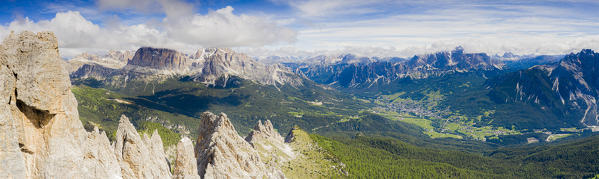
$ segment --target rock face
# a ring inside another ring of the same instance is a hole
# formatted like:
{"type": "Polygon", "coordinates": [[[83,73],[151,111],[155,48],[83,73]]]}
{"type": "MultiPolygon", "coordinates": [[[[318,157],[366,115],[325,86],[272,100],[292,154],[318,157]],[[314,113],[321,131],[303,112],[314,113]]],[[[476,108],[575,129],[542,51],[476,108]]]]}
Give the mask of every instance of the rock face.
{"type": "Polygon", "coordinates": [[[85,167],[87,176],[84,178],[122,178],[120,166],[114,154],[114,151],[104,131],[100,132],[96,126],[93,131],[88,134],[87,138],[85,158],[91,162],[85,162],[85,167]]]}
{"type": "Polygon", "coordinates": [[[186,68],[188,61],[188,57],[181,53],[174,50],[161,48],[141,47],[143,48],[138,49],[132,59],[128,61],[127,65],[132,65],[157,69],[181,69],[186,68]]]}
{"type": "Polygon", "coordinates": [[[177,152],[175,161],[174,166],[174,172],[173,177],[179,179],[198,179],[201,177],[198,175],[197,164],[197,159],[195,158],[193,145],[191,140],[187,137],[183,137],[177,145],[177,152]]]}
{"type": "Polygon", "coordinates": [[[123,178],[170,178],[170,169],[167,162],[162,145],[162,142],[156,131],[152,136],[151,139],[145,135],[143,141],[127,117],[123,115],[121,117],[116,135],[115,148],[115,153],[116,157],[119,162],[123,176],[123,178]]]}
{"type": "Polygon", "coordinates": [[[108,148],[107,138],[96,131],[89,134],[84,130],[79,118],[77,110],[77,103],[72,93],[65,63],[59,58],[57,41],[53,33],[45,32],[36,33],[24,32],[18,35],[12,33],[6,38],[0,48],[0,104],[0,166],[0,178],[117,178],[121,175],[119,171],[115,171],[114,158],[97,148],[108,148]]]}
{"type": "Polygon", "coordinates": [[[232,124],[225,114],[215,115],[209,112],[206,112],[201,115],[201,122],[197,144],[195,153],[198,160],[198,174],[204,178],[284,178],[282,172],[278,171],[267,170],[267,168],[261,160],[259,154],[252,146],[239,136],[232,124]]]}

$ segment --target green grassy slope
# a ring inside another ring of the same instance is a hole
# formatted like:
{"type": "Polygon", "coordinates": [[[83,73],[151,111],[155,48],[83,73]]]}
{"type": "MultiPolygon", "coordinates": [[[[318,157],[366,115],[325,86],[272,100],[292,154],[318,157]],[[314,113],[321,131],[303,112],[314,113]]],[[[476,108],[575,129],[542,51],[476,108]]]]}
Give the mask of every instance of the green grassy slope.
{"type": "Polygon", "coordinates": [[[599,172],[599,149],[596,145],[599,139],[597,136],[557,145],[520,148],[506,148],[493,152],[490,156],[474,153],[418,147],[393,138],[370,136],[356,136],[352,138],[328,138],[317,135],[311,136],[322,147],[330,152],[342,162],[347,165],[347,170],[350,174],[350,178],[590,178],[599,172]]]}

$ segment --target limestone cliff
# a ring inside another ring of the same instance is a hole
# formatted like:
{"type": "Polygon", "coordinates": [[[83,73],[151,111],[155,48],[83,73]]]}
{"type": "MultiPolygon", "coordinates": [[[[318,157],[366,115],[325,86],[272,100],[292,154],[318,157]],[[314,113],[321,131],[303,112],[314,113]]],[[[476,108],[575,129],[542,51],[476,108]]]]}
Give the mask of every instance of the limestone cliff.
{"type": "Polygon", "coordinates": [[[184,54],[174,50],[161,48],[141,47],[143,48],[138,49],[132,59],[128,61],[127,65],[132,65],[157,69],[181,69],[186,68],[187,64],[189,58],[184,54]]]}
{"type": "Polygon", "coordinates": [[[205,178],[284,178],[282,172],[278,171],[267,170],[267,168],[261,160],[259,154],[250,144],[240,137],[230,121],[224,113],[217,116],[209,112],[206,112],[201,115],[201,125],[200,125],[196,149],[195,153],[198,161],[198,173],[205,178]]]}
{"type": "Polygon", "coordinates": [[[24,32],[19,34],[12,33],[5,39],[0,47],[0,110],[0,167],[0,178],[120,178],[120,172],[114,170],[114,158],[99,151],[95,148],[107,148],[107,143],[104,136],[96,132],[89,134],[84,130],[79,118],[77,110],[77,102],[71,91],[70,80],[64,63],[59,57],[57,40],[52,32],[41,32],[36,34],[31,32],[24,32]]]}

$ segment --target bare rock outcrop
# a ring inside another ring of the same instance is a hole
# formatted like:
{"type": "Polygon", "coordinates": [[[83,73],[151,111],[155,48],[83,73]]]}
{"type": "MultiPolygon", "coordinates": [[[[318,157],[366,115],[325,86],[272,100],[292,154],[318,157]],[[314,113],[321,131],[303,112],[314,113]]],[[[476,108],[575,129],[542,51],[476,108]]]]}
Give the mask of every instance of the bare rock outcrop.
{"type": "Polygon", "coordinates": [[[146,136],[144,141],[126,116],[122,115],[121,117],[116,135],[115,148],[115,153],[116,157],[119,162],[123,176],[123,178],[170,178],[170,170],[164,154],[164,150],[158,151],[158,150],[163,148],[160,139],[157,135],[153,135],[153,140],[146,136]]]}
{"type": "Polygon", "coordinates": [[[201,124],[199,129],[198,140],[195,153],[198,160],[198,174],[204,178],[284,178],[282,172],[274,172],[268,169],[261,160],[257,151],[239,135],[230,121],[224,113],[218,115],[208,112],[204,112],[201,116],[201,124]]]}
{"type": "Polygon", "coordinates": [[[84,168],[88,171],[85,171],[86,177],[84,178],[122,178],[121,169],[119,164],[114,154],[114,151],[106,134],[103,130],[100,132],[98,128],[94,126],[94,130],[92,132],[88,133],[86,145],[85,158],[88,162],[84,162],[84,168]]]}
{"type": "Polygon", "coordinates": [[[174,165],[174,170],[173,177],[179,179],[198,179],[201,177],[198,175],[197,164],[197,160],[194,155],[194,147],[191,140],[187,137],[183,137],[177,145],[176,150],[176,157],[174,165]]]}
{"type": "Polygon", "coordinates": [[[257,124],[254,128],[245,139],[248,142],[258,151],[260,155],[262,160],[268,165],[275,167],[281,163],[289,160],[295,157],[293,150],[287,143],[285,143],[283,138],[274,128],[270,120],[266,120],[264,124],[259,120],[257,124]]]}
{"type": "Polygon", "coordinates": [[[100,149],[109,147],[106,136],[96,131],[88,134],[79,119],[77,108],[77,102],[71,90],[70,82],[65,63],[59,57],[57,40],[52,32],[33,33],[28,31],[18,34],[11,33],[3,42],[0,49],[0,142],[0,178],[120,178],[120,172],[115,170],[115,159],[100,149]]]}
{"type": "Polygon", "coordinates": [[[151,137],[148,138],[146,134],[144,134],[144,137],[147,148],[148,147],[152,170],[158,174],[154,176],[166,177],[166,176],[170,177],[171,175],[170,170],[170,166],[168,162],[168,160],[164,151],[163,143],[161,138],[157,130],[153,130],[155,131],[152,133],[151,137]]]}

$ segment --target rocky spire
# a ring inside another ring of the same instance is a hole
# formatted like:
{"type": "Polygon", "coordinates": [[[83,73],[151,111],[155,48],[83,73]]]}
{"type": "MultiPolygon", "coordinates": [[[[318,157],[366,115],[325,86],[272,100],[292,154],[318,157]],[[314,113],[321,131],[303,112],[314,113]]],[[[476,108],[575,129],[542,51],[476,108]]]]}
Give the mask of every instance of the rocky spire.
{"type": "Polygon", "coordinates": [[[121,169],[119,164],[114,154],[114,151],[104,131],[100,132],[98,127],[94,127],[93,131],[89,133],[87,137],[85,158],[90,160],[89,162],[85,162],[85,166],[84,168],[88,169],[86,178],[122,178],[121,169]]]}
{"type": "Polygon", "coordinates": [[[201,121],[197,143],[195,151],[198,162],[198,173],[204,178],[284,178],[282,172],[275,172],[268,170],[262,162],[256,150],[247,142],[243,138],[239,136],[233,125],[224,113],[218,115],[208,112],[204,112],[201,116],[201,121]]]}
{"type": "Polygon", "coordinates": [[[174,172],[173,177],[179,179],[198,179],[201,177],[198,175],[197,164],[197,160],[194,155],[194,151],[192,141],[187,137],[183,137],[177,145],[176,153],[176,157],[174,165],[174,172]]]}
{"type": "MultiPolygon", "coordinates": [[[[161,138],[156,128],[148,140],[145,141],[150,153],[149,154],[150,158],[149,158],[155,170],[155,176],[159,176],[163,177],[166,176],[171,176],[170,170],[170,166],[168,162],[168,160],[164,152],[163,143],[161,138]]],[[[146,140],[148,138],[146,134],[144,134],[146,140]]]]}
{"type": "Polygon", "coordinates": [[[156,131],[154,136],[152,136],[153,140],[144,135],[144,141],[125,115],[122,115],[119,124],[116,135],[115,153],[116,157],[120,164],[123,178],[170,178],[170,173],[168,164],[162,148],[162,143],[159,136],[158,137],[156,131]]]}

